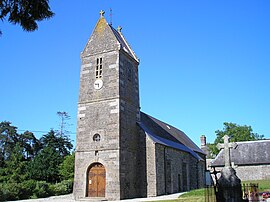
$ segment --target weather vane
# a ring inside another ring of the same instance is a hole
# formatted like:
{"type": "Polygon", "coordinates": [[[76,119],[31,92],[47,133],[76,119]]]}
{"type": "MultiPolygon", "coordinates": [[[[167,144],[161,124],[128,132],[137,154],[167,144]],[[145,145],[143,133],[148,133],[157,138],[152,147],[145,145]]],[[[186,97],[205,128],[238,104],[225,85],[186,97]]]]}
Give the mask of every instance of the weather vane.
{"type": "Polygon", "coordinates": [[[110,8],[110,25],[112,25],[112,14],[113,16],[112,12],[112,8],[110,8]]]}

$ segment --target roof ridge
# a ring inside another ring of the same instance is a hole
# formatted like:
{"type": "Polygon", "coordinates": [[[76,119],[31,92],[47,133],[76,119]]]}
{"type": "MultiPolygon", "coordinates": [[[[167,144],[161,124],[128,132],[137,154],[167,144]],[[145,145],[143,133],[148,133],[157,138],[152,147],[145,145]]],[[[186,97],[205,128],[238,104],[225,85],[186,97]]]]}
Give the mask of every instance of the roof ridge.
{"type": "Polygon", "coordinates": [[[266,142],[270,142],[270,139],[266,139],[264,140],[259,140],[245,141],[241,141],[235,142],[238,144],[242,144],[253,143],[266,142]]]}

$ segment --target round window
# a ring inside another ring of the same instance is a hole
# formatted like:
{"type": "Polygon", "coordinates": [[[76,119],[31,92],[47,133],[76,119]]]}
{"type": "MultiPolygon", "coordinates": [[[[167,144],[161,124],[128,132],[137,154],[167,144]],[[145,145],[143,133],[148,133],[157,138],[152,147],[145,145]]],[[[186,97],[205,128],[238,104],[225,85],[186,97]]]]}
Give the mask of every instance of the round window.
{"type": "Polygon", "coordinates": [[[95,134],[93,137],[93,141],[95,142],[99,142],[100,140],[101,139],[99,134],[95,134]]]}

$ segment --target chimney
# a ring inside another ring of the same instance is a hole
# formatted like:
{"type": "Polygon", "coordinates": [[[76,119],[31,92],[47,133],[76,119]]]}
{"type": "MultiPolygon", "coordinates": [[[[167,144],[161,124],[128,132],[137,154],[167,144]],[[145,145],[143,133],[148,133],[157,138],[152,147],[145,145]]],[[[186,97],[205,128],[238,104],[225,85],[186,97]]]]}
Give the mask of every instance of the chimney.
{"type": "Polygon", "coordinates": [[[201,144],[201,148],[206,146],[206,139],[205,135],[202,135],[200,138],[201,144]]]}

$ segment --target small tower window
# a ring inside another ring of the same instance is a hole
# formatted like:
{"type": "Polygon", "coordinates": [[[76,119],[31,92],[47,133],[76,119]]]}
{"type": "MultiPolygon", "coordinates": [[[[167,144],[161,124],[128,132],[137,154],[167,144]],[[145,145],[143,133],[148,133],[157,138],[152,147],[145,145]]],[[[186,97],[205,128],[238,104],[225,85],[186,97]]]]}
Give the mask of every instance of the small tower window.
{"type": "Polygon", "coordinates": [[[132,77],[130,66],[128,69],[128,80],[131,81],[131,77],[132,77]]]}
{"type": "Polygon", "coordinates": [[[95,134],[93,137],[93,141],[95,142],[99,142],[100,140],[101,139],[99,134],[95,134]]]}
{"type": "Polygon", "coordinates": [[[103,63],[102,58],[97,58],[96,63],[96,79],[101,78],[102,78],[102,70],[103,66],[102,61],[103,63]]]}
{"type": "Polygon", "coordinates": [[[129,61],[127,64],[127,72],[128,80],[131,81],[132,81],[132,70],[133,68],[131,63],[129,61]]]}

